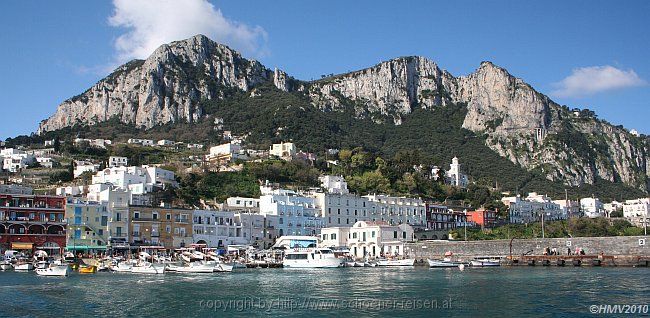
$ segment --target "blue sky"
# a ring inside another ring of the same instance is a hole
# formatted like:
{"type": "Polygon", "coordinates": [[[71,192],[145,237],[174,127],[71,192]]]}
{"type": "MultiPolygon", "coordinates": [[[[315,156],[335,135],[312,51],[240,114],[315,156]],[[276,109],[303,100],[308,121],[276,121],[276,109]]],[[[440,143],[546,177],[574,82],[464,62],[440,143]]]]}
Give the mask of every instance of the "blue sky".
{"type": "Polygon", "coordinates": [[[430,58],[455,75],[465,75],[475,70],[481,61],[488,60],[505,68],[560,104],[595,110],[600,118],[650,135],[650,64],[647,59],[650,55],[650,1],[627,1],[624,6],[615,1],[431,1],[222,1],[192,0],[185,2],[178,0],[169,3],[127,0],[93,1],[12,1],[4,3],[0,15],[0,110],[0,139],[36,131],[39,121],[53,113],[60,102],[82,92],[107,74],[112,67],[130,58],[145,55],[163,39],[182,39],[185,34],[201,32],[242,51],[244,56],[257,59],[270,68],[277,67],[300,79],[319,78],[321,74],[338,73],[364,68],[394,57],[410,55],[420,55],[430,58]]]}

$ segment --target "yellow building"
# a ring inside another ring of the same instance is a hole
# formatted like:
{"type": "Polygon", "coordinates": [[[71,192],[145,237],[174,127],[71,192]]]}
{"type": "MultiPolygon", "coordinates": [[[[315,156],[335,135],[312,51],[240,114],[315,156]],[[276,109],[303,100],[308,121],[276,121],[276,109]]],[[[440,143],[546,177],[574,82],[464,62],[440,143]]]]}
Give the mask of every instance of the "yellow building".
{"type": "Polygon", "coordinates": [[[129,209],[130,218],[131,240],[132,245],[156,245],[163,246],[168,249],[178,248],[188,246],[192,243],[192,210],[167,208],[149,207],[131,206],[129,209]]]}

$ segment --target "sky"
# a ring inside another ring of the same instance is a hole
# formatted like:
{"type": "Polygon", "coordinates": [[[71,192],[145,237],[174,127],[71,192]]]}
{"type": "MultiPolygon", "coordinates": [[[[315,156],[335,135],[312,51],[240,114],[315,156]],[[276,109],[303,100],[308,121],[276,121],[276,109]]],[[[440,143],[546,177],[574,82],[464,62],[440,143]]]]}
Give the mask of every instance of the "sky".
{"type": "Polygon", "coordinates": [[[158,45],[202,33],[241,52],[245,57],[258,60],[270,68],[278,67],[296,78],[306,80],[321,78],[321,74],[340,73],[365,68],[395,57],[417,55],[427,57],[457,77],[474,71],[482,61],[492,61],[562,105],[594,110],[601,119],[650,135],[650,1],[627,1],[624,6],[617,1],[359,1],[330,0],[326,1],[282,0],[276,1],[156,0],[52,1],[10,0],[3,3],[0,12],[0,123],[0,140],[36,131],[39,122],[52,114],[61,102],[82,92],[110,73],[113,68],[133,58],[146,58],[158,45]]]}

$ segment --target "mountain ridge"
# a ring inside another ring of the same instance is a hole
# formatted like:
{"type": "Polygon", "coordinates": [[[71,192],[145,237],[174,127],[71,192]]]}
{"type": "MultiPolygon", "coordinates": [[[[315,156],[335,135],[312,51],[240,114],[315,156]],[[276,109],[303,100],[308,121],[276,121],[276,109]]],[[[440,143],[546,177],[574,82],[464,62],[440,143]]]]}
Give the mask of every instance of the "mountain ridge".
{"type": "Polygon", "coordinates": [[[395,58],[364,69],[310,81],[297,80],[280,69],[271,70],[257,61],[245,59],[237,52],[202,35],[163,45],[145,60],[128,62],[83,93],[62,103],[54,114],[40,124],[38,134],[76,125],[92,125],[117,116],[123,123],[147,129],[166,123],[194,123],[207,115],[201,101],[225,99],[231,90],[255,94],[255,88],[267,82],[283,92],[300,94],[308,98],[312,106],[322,111],[342,111],[351,106],[355,117],[382,121],[386,119],[399,126],[404,117],[418,109],[432,109],[453,104],[465,104],[467,111],[462,127],[486,138],[486,145],[503,157],[529,170],[538,170],[550,180],[560,180],[571,186],[594,183],[597,178],[624,183],[647,191],[650,171],[650,148],[647,140],[633,136],[626,130],[598,119],[588,111],[572,110],[555,102],[506,70],[488,61],[483,61],[474,73],[456,77],[442,69],[435,62],[420,56],[407,56],[395,58]]]}

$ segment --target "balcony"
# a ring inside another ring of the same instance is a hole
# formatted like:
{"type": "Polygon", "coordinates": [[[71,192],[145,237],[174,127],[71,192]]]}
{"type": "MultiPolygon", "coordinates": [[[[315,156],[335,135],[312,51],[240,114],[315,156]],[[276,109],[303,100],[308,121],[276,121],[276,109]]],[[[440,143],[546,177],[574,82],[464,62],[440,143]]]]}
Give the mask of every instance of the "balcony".
{"type": "Polygon", "coordinates": [[[139,237],[141,234],[141,232],[133,232],[132,235],[134,237],[139,237]]]}

